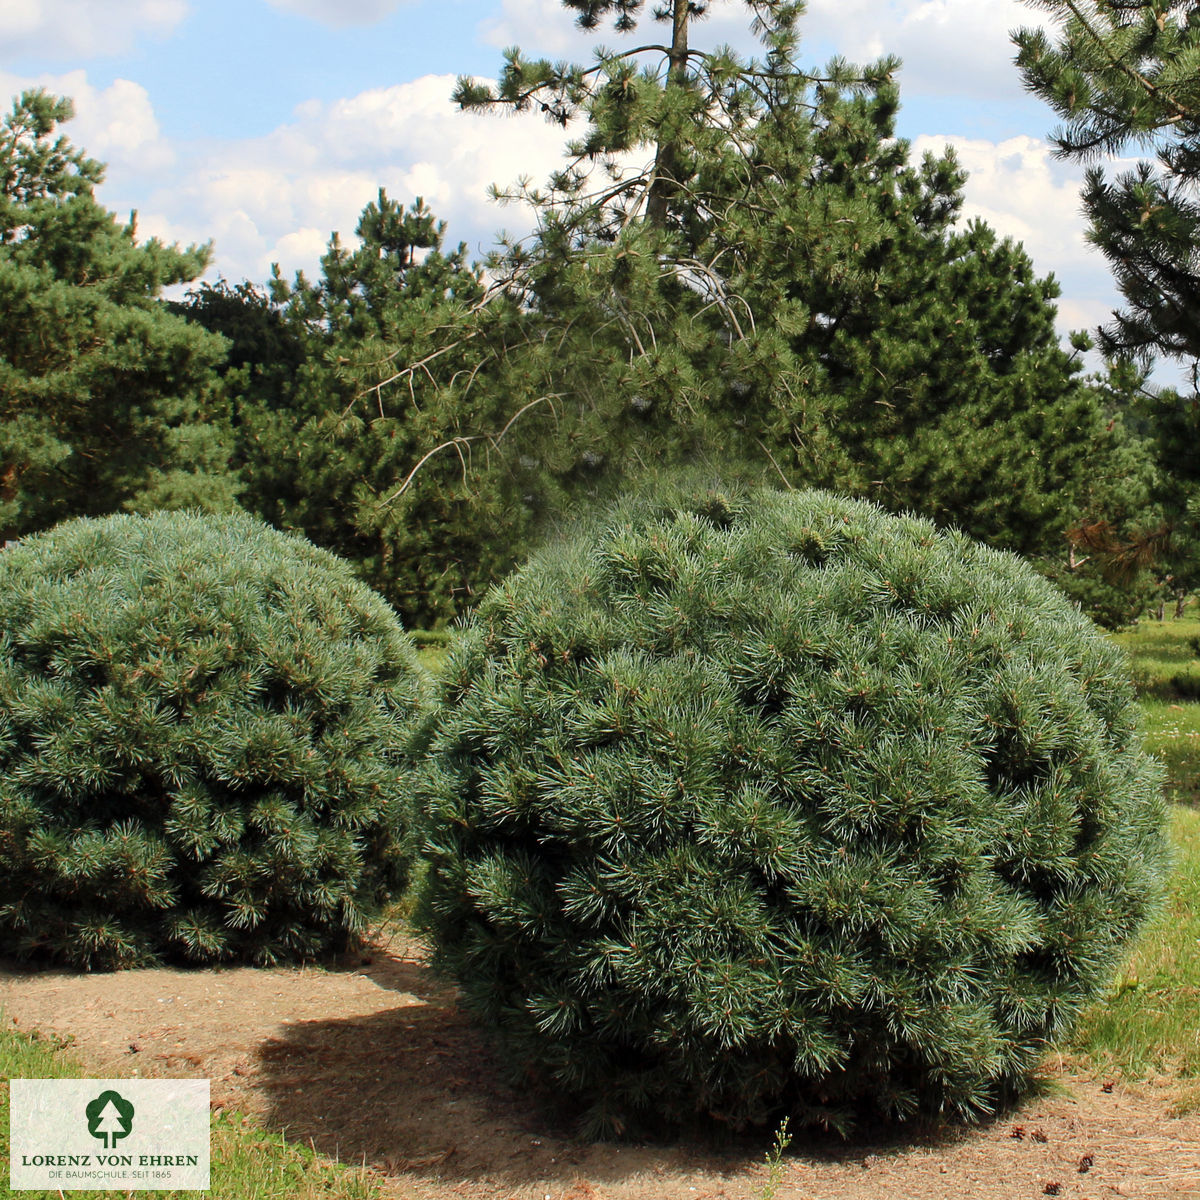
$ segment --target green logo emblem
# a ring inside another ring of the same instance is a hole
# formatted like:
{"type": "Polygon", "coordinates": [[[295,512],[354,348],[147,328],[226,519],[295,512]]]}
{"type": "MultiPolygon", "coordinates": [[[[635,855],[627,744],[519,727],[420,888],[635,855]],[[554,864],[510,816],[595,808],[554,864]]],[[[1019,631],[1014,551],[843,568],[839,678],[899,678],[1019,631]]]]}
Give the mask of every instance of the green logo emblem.
{"type": "Polygon", "coordinates": [[[103,1140],[105,1149],[112,1149],[118,1139],[128,1136],[131,1131],[135,1109],[133,1104],[125,1099],[117,1091],[107,1090],[89,1103],[85,1109],[89,1132],[92,1136],[103,1140]]]}

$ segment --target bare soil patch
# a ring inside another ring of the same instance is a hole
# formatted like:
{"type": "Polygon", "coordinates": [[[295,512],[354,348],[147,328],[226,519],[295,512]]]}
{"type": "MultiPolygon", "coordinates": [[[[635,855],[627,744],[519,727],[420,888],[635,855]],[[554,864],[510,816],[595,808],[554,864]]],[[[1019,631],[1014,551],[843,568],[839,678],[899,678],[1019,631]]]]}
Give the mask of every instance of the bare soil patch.
{"type": "MultiPolygon", "coordinates": [[[[505,1082],[484,1040],[457,1009],[454,990],[429,969],[417,944],[397,939],[333,967],[197,970],[154,969],[91,975],[0,964],[0,1010],[16,1027],[73,1039],[73,1049],[95,1077],[209,1077],[214,1106],[235,1108],[331,1157],[367,1165],[379,1173],[389,1196],[417,1200],[756,1200],[768,1179],[763,1161],[770,1137],[740,1139],[727,1146],[584,1144],[572,1138],[561,1116],[505,1082]]],[[[1059,1071],[1051,1073],[1055,1088],[982,1127],[929,1132],[906,1139],[841,1141],[798,1136],[786,1158],[776,1200],[1019,1200],[1055,1195],[1075,1200],[1117,1196],[1200,1200],[1200,1118],[1168,1116],[1175,1095],[1169,1086],[1112,1084],[1059,1071]]]]}

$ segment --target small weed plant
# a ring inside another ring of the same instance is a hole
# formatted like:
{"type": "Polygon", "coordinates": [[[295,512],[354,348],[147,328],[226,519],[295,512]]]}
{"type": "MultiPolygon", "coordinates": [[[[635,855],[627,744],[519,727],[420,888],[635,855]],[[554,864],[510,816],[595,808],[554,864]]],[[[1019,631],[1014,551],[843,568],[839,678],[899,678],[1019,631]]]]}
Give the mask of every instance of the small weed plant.
{"type": "Polygon", "coordinates": [[[767,1155],[765,1163],[767,1178],[760,1192],[760,1200],[775,1200],[786,1172],[784,1156],[792,1141],[789,1126],[788,1118],[784,1117],[778,1128],[771,1148],[767,1155]]]}

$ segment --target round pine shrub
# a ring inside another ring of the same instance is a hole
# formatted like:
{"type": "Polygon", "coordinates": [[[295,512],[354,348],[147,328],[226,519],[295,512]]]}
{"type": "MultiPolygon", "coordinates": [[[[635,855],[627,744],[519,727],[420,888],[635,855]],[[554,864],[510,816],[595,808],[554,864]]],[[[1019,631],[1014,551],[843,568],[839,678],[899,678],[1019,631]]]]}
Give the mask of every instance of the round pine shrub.
{"type": "Polygon", "coordinates": [[[104,969],[171,960],[271,962],[316,955],[352,944],[390,890],[402,885],[410,859],[406,743],[421,708],[422,676],[410,641],[387,606],[332,555],[248,517],[164,513],[71,521],[0,552],[0,951],[104,969]]]}
{"type": "Polygon", "coordinates": [[[432,744],[417,785],[428,823],[428,870],[418,911],[440,959],[523,1078],[575,1099],[593,1136],[713,1117],[738,1127],[790,1113],[795,1121],[844,1129],[859,1116],[980,1115],[1021,1085],[1045,1048],[1104,987],[1161,892],[1167,852],[1157,765],[1141,751],[1138,711],[1120,654],[1053,588],[1017,559],[926,523],[821,493],[682,491],[667,501],[626,503],[601,524],[545,550],[486,597],[444,666],[432,744]]]}

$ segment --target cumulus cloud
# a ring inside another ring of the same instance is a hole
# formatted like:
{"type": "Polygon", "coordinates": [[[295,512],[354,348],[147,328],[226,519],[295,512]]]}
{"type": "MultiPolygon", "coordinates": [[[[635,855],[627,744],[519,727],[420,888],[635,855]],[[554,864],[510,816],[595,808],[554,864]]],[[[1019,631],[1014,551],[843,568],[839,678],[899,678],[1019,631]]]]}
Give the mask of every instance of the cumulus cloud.
{"type": "Polygon", "coordinates": [[[261,137],[172,143],[163,138],[150,98],[142,86],[123,79],[98,89],[84,71],[29,77],[0,72],[0,88],[13,95],[36,85],[75,99],[77,116],[63,130],[73,143],[108,166],[99,199],[120,215],[137,208],[139,236],[185,243],[214,242],[213,274],[263,281],[276,261],[287,275],[300,268],[312,273],[333,230],[350,242],[363,207],[382,189],[405,205],[419,195],[446,224],[449,242],[465,241],[477,258],[492,246],[500,227],[521,235],[533,226],[531,213],[520,207],[501,207],[488,198],[490,184],[511,185],[522,172],[539,184],[561,164],[565,133],[531,115],[459,113],[450,99],[456,78],[448,75],[430,76],[331,102],[308,101],[296,109],[291,120],[261,137]]]}
{"type": "MultiPolygon", "coordinates": [[[[1016,0],[875,0],[810,0],[807,15],[801,20],[801,61],[808,66],[804,48],[820,46],[822,53],[830,49],[853,62],[868,62],[890,53],[904,59],[904,88],[935,94],[959,93],[985,99],[1019,90],[1010,31],[1021,26],[1049,25],[1049,17],[1016,0]]],[[[558,0],[504,0],[499,14],[481,25],[481,37],[495,46],[520,45],[527,53],[587,61],[598,43],[614,49],[667,38],[668,30],[644,12],[637,32],[623,37],[607,26],[590,33],[581,32],[558,0]]],[[[741,3],[715,3],[690,38],[695,46],[731,45],[744,54],[760,49],[749,28],[747,11],[741,3]]]]}
{"type": "Polygon", "coordinates": [[[482,22],[479,30],[482,41],[497,47],[519,45],[527,54],[552,58],[563,57],[579,61],[587,61],[596,45],[618,48],[624,39],[606,25],[588,33],[579,29],[574,14],[564,8],[560,0],[503,0],[499,14],[482,22]]]}
{"type": "Polygon", "coordinates": [[[964,218],[980,217],[1003,235],[1022,241],[1036,264],[1053,261],[1060,267],[1088,262],[1096,255],[1083,238],[1085,227],[1079,197],[1084,168],[1053,159],[1051,147],[1042,139],[1021,135],[998,141],[924,134],[913,141],[913,156],[918,159],[926,152],[940,154],[949,146],[970,176],[965,189],[964,218]]]}
{"type": "Polygon", "coordinates": [[[350,242],[362,208],[384,187],[390,196],[406,205],[419,195],[448,226],[448,241],[465,240],[477,257],[493,244],[496,229],[506,226],[519,235],[531,226],[527,211],[501,208],[487,198],[490,183],[510,184],[519,170],[539,182],[561,163],[564,133],[532,117],[459,113],[448,99],[455,83],[452,76],[428,76],[409,83],[369,91],[330,103],[311,101],[297,108],[293,120],[263,137],[198,147],[185,167],[163,178],[141,207],[141,231],[171,240],[214,240],[214,269],[231,278],[265,279],[274,261],[289,276],[295,269],[314,270],[332,230],[350,242]]]}
{"type": "Polygon", "coordinates": [[[110,176],[127,176],[146,172],[153,173],[170,167],[175,158],[173,149],[163,137],[149,95],[141,85],[120,78],[102,90],[91,84],[84,70],[61,74],[45,74],[34,77],[20,77],[0,71],[0,91],[13,97],[30,88],[40,87],[54,94],[70,97],[74,102],[76,116],[61,130],[71,142],[108,165],[110,176]]]}
{"type": "Polygon", "coordinates": [[[983,99],[1012,94],[1019,88],[1010,31],[1022,27],[1049,26],[1050,18],[1018,0],[926,0],[811,0],[808,17],[803,27],[806,38],[827,41],[851,61],[869,61],[886,54],[898,55],[904,61],[903,84],[906,91],[964,95],[983,99]]]}
{"type": "Polygon", "coordinates": [[[102,4],[92,0],[4,0],[0,5],[0,46],[7,57],[38,55],[53,59],[86,59],[122,53],[132,47],[140,35],[166,36],[175,30],[187,14],[189,7],[187,0],[107,0],[102,4]]]}
{"type": "MultiPolygon", "coordinates": [[[[969,174],[961,220],[980,218],[1002,235],[1023,243],[1039,275],[1054,274],[1063,292],[1058,304],[1058,327],[1063,333],[1080,328],[1092,330],[1111,319],[1113,309],[1122,305],[1104,257],[1085,239],[1086,225],[1080,198],[1084,167],[1055,160],[1049,143],[1033,137],[1017,136],[994,142],[985,139],[924,135],[913,140],[913,152],[916,159],[929,150],[937,155],[949,146],[969,174]]],[[[1108,168],[1114,172],[1129,169],[1135,160],[1115,160],[1108,168]]]]}
{"type": "Polygon", "coordinates": [[[335,27],[372,24],[380,21],[391,15],[405,0],[266,0],[273,8],[335,27]]]}
{"type": "MultiPolygon", "coordinates": [[[[627,34],[617,34],[609,20],[592,31],[581,30],[573,13],[563,7],[561,0],[502,0],[498,15],[481,22],[480,39],[496,47],[519,45],[529,55],[589,62],[597,45],[617,51],[650,43],[662,44],[670,40],[670,23],[653,20],[653,4],[644,7],[637,29],[627,34]]],[[[742,3],[715,3],[696,25],[690,41],[697,46],[731,45],[742,53],[755,53],[761,46],[750,30],[748,10],[742,3]]],[[[807,29],[807,21],[800,28],[807,29]]]]}

